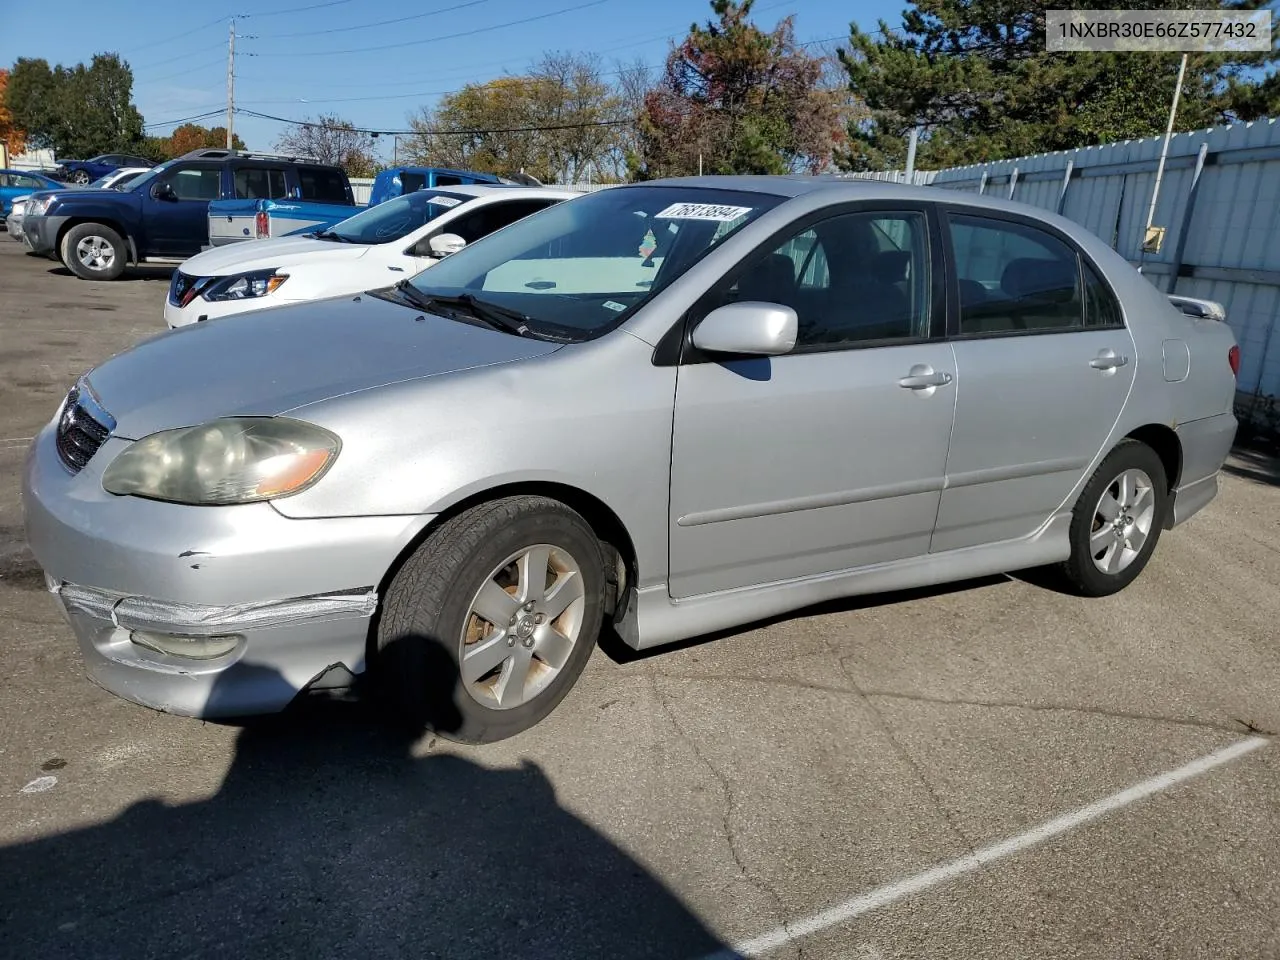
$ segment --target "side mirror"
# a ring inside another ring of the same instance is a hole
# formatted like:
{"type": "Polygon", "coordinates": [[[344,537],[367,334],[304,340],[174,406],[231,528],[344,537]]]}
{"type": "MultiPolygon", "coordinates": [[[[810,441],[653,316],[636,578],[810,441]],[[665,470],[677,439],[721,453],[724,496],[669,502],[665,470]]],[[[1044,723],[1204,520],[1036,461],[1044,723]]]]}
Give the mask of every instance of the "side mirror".
{"type": "Polygon", "coordinates": [[[724,305],[710,312],[693,331],[692,342],[699,350],[714,353],[762,355],[766,356],[787,354],[795,347],[798,330],[798,318],[794,309],[779,304],[755,301],[744,301],[724,305]]]}
{"type": "Polygon", "coordinates": [[[429,242],[430,254],[435,257],[442,258],[459,251],[465,247],[466,241],[459,235],[448,233],[444,233],[432,237],[429,242]]]}
{"type": "Polygon", "coordinates": [[[158,199],[169,201],[176,201],[178,198],[171,183],[166,182],[158,184],[154,189],[153,196],[158,199]]]}

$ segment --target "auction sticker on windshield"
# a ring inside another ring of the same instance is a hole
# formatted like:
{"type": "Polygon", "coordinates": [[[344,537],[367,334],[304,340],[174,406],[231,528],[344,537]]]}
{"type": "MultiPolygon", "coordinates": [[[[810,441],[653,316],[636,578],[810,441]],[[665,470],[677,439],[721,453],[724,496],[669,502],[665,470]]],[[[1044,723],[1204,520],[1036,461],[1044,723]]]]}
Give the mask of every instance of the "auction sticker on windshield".
{"type": "Polygon", "coordinates": [[[725,222],[734,220],[750,212],[752,208],[739,206],[685,202],[673,204],[653,216],[657,219],[679,219],[702,220],[725,222]]]}

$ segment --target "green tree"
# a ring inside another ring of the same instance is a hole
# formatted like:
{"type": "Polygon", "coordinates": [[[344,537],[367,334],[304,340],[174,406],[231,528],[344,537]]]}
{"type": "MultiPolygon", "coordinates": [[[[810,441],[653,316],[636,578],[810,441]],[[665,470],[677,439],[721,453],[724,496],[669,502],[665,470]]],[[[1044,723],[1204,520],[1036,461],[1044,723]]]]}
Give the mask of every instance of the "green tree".
{"type": "Polygon", "coordinates": [[[60,158],[83,158],[105,152],[134,150],[141,144],[143,124],[141,115],[132,101],[132,72],[127,63],[114,53],[95,54],[87,68],[83,63],[68,68],[58,64],[51,68],[44,59],[19,58],[13,66],[5,93],[5,101],[16,125],[26,131],[29,142],[37,147],[52,148],[60,158]]]}
{"type": "MultiPolygon", "coordinates": [[[[1053,53],[1046,51],[1045,10],[1064,8],[1054,0],[916,0],[903,12],[901,29],[895,31],[883,20],[869,33],[852,24],[849,47],[839,51],[853,95],[865,104],[868,115],[849,125],[849,147],[839,155],[840,166],[858,171],[902,166],[906,151],[906,135],[913,125],[923,125],[916,165],[935,168],[1072,148],[1163,133],[1182,54],[1166,52],[1093,52],[1053,53]]],[[[1190,54],[1177,123],[1182,130],[1255,117],[1280,104],[1273,85],[1248,80],[1245,71],[1274,61],[1273,52],[1190,54]]],[[[1207,6],[1191,0],[1127,4],[1125,9],[1164,9],[1207,6]]],[[[1250,0],[1221,9],[1256,9],[1262,0],[1250,0]]],[[[1109,2],[1070,4],[1073,9],[1114,7],[1109,2]]]]}
{"type": "Polygon", "coordinates": [[[523,75],[502,77],[482,84],[469,84],[455,93],[445,96],[434,109],[424,109],[409,120],[416,133],[408,142],[406,153],[416,163],[462,168],[507,175],[524,172],[544,181],[577,181],[589,175],[598,180],[601,170],[616,171],[624,168],[625,130],[633,123],[622,94],[604,81],[600,58],[594,54],[576,54],[548,52],[523,75]]]}
{"type": "Polygon", "coordinates": [[[819,172],[830,163],[833,148],[840,135],[840,97],[823,82],[824,59],[808,54],[794,39],[792,17],[784,18],[770,33],[762,30],[748,19],[754,0],[710,0],[716,18],[703,26],[692,24],[688,35],[668,56],[663,77],[646,96],[640,122],[640,146],[632,171],[639,178],[697,173],[700,164],[707,173],[771,174],[793,171],[819,172]]]}

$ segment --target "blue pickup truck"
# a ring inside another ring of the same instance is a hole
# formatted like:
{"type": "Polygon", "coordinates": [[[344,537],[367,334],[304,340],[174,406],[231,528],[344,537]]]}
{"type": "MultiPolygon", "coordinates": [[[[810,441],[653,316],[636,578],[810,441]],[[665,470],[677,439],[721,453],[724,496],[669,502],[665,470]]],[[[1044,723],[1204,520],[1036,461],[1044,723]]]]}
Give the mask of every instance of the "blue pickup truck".
{"type": "MultiPolygon", "coordinates": [[[[342,205],[308,203],[291,195],[256,200],[230,199],[211,202],[208,209],[208,239],[210,246],[217,247],[236,242],[308,233],[326,229],[366,208],[366,205],[342,205]]],[[[398,166],[378,172],[372,186],[368,207],[422,189],[463,185],[499,184],[505,180],[493,174],[436,167],[398,166]]]]}
{"type": "Polygon", "coordinates": [[[80,279],[111,280],[119,278],[129,264],[182,260],[201,252],[208,244],[208,210],[211,202],[223,199],[247,202],[289,196],[300,202],[343,210],[337,220],[349,215],[355,201],[348,178],[341,168],[300,158],[205,147],[155,167],[130,182],[127,190],[67,190],[34,192],[25,204],[23,240],[33,251],[59,259],[80,279]]]}

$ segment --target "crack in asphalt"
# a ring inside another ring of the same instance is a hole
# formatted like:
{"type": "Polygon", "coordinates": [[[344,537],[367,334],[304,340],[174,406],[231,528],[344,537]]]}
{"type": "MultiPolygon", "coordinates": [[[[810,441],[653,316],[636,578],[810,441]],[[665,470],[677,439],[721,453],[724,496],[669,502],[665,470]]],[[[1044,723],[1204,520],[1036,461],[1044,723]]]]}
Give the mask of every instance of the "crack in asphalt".
{"type": "Polygon", "coordinates": [[[842,673],[847,677],[858,697],[871,713],[875,721],[894,750],[913,772],[929,796],[935,810],[958,840],[967,853],[973,854],[976,848],[960,827],[944,804],[926,772],[895,735],[892,726],[863,689],[846,663],[849,658],[840,656],[833,641],[827,641],[842,673]]]}
{"type": "Polygon", "coordinates": [[[650,685],[662,711],[680,739],[686,744],[697,759],[720,785],[723,798],[722,830],[732,857],[743,879],[772,900],[775,906],[775,920],[784,925],[786,921],[786,909],[781,897],[771,885],[748,869],[738,847],[738,839],[732,824],[732,819],[736,801],[733,789],[729,781],[703,753],[697,744],[679,722],[669,701],[660,688],[658,681],[663,675],[650,671],[649,676],[650,685]]]}
{"type": "Polygon", "coordinates": [[[823,692],[950,706],[965,706],[998,709],[1012,709],[1039,712],[1067,712],[1214,730],[1236,734],[1245,733],[1280,738],[1280,732],[1258,726],[1250,721],[1233,717],[1226,721],[1199,720],[1062,703],[1046,703],[1042,704],[1011,701],[937,697],[884,689],[864,689],[857,686],[844,663],[847,658],[838,658],[843,673],[855,684],[854,689],[784,677],[768,677],[740,674],[684,674],[655,671],[654,676],[674,680],[718,682],[744,682],[823,692]]]}

